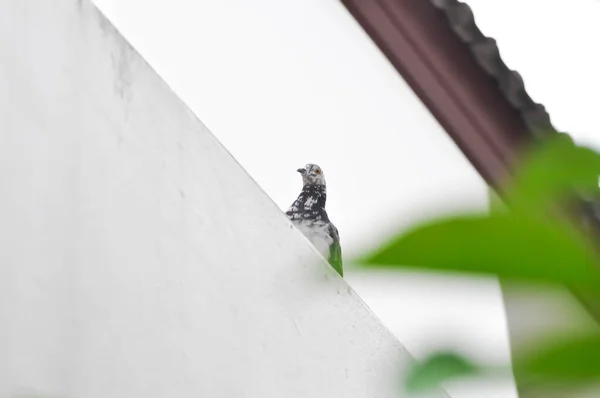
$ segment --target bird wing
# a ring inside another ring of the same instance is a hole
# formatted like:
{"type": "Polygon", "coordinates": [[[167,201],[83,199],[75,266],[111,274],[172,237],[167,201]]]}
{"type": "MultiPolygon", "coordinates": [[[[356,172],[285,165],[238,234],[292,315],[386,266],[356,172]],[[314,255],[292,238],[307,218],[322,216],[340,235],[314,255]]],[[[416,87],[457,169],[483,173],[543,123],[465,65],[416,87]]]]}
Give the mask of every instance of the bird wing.
{"type": "Polygon", "coordinates": [[[333,242],[330,247],[330,251],[329,262],[336,271],[343,277],[342,255],[341,250],[339,235],[337,228],[333,224],[329,223],[329,235],[333,238],[333,242]]]}

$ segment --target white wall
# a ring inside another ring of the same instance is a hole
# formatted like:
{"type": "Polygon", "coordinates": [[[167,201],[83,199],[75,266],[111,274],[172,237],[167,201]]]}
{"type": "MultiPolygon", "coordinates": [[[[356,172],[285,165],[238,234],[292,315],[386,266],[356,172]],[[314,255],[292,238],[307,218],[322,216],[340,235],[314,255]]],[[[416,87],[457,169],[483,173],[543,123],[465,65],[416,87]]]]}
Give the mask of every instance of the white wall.
{"type": "Polygon", "coordinates": [[[87,0],[9,0],[0,2],[0,162],[0,243],[0,353],[0,397],[29,393],[66,397],[399,397],[399,378],[411,357],[362,302],[290,224],[271,201],[202,124],[87,0]]]}

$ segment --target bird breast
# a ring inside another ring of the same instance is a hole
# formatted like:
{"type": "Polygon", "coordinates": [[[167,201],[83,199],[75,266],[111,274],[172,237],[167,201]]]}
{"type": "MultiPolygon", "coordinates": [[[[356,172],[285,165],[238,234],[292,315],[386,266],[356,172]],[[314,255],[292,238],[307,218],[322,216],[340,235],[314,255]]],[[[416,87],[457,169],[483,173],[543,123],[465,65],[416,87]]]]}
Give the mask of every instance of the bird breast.
{"type": "Polygon", "coordinates": [[[323,222],[318,223],[313,221],[300,220],[294,222],[295,226],[302,232],[322,255],[325,259],[329,258],[330,251],[330,247],[333,242],[333,238],[328,234],[328,225],[323,222]]]}

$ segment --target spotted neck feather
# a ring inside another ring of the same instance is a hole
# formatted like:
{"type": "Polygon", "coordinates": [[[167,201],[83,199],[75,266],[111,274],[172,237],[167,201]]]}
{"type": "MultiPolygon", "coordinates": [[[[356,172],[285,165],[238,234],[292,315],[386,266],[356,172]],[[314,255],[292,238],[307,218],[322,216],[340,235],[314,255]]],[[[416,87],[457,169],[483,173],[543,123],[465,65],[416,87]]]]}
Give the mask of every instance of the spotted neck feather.
{"type": "Polygon", "coordinates": [[[322,185],[317,185],[312,184],[308,185],[305,185],[297,198],[287,211],[286,214],[293,219],[314,219],[327,221],[328,219],[325,211],[326,197],[326,187],[322,185]]]}

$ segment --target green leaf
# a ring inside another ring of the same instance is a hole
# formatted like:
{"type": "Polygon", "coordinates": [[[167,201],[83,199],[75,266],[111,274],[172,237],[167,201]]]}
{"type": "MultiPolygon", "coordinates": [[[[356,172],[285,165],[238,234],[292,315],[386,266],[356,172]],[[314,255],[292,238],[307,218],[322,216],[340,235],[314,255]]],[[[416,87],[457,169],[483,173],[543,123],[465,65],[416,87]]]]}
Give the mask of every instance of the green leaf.
{"type": "Polygon", "coordinates": [[[516,177],[507,192],[507,201],[511,208],[533,210],[540,209],[573,193],[573,188],[588,193],[600,193],[598,178],[600,174],[600,154],[588,148],[575,145],[567,134],[554,134],[552,138],[545,141],[528,154],[523,164],[518,168],[516,177]]]}
{"type": "Polygon", "coordinates": [[[359,261],[366,266],[379,267],[404,267],[408,266],[443,271],[454,271],[495,275],[532,281],[553,282],[576,285],[600,285],[600,269],[592,246],[583,235],[564,224],[541,218],[529,218],[512,214],[504,215],[455,217],[419,226],[405,234],[393,239],[374,253],[359,261]]]}
{"type": "Polygon", "coordinates": [[[581,337],[565,341],[555,341],[550,345],[524,357],[515,359],[514,369],[516,374],[524,378],[527,382],[541,383],[548,382],[571,383],[580,383],[600,381],[600,335],[595,334],[590,336],[581,337]]]}
{"type": "Polygon", "coordinates": [[[483,370],[458,354],[446,352],[441,352],[433,355],[423,362],[414,364],[408,374],[405,384],[406,389],[410,392],[418,392],[430,389],[438,389],[442,383],[451,379],[462,377],[471,376],[479,373],[483,370]]]}

